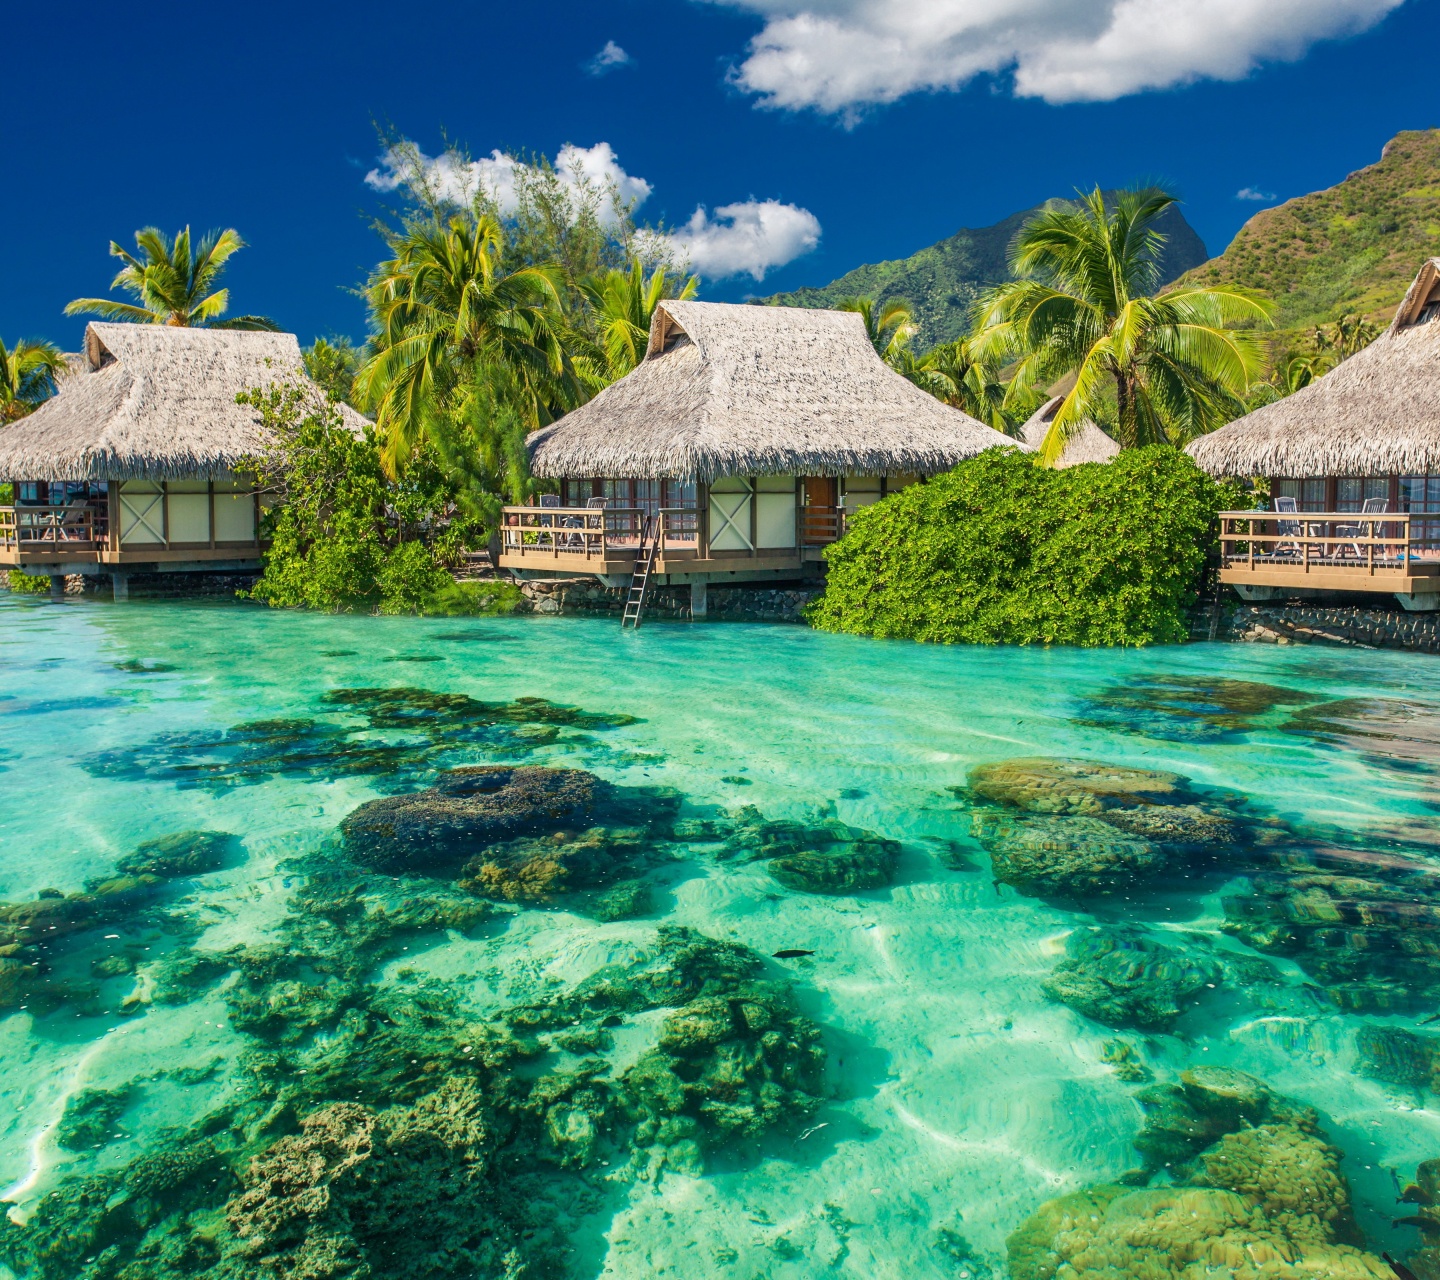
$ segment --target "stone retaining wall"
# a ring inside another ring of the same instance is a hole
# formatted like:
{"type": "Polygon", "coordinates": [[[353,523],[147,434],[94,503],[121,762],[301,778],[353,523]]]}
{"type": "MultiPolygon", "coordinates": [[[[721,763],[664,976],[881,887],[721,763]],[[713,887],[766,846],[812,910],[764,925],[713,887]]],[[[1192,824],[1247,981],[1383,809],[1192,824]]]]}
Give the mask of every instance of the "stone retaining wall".
{"type": "MultiPolygon", "coordinates": [[[[706,620],[737,621],[800,622],[803,608],[821,592],[819,586],[785,585],[773,587],[709,587],[706,620]]],[[[532,613],[549,614],[599,613],[620,616],[629,591],[625,588],[607,588],[592,578],[523,581],[520,587],[532,613]]],[[[649,619],[689,620],[691,616],[689,586],[654,586],[647,596],[645,615],[649,619]]]]}
{"type": "MultiPolygon", "coordinates": [[[[129,573],[127,577],[130,599],[234,598],[237,591],[250,589],[258,579],[258,573],[129,573]]],[[[113,589],[111,575],[103,574],[66,575],[64,591],[66,596],[91,596],[106,598],[111,597],[113,589]]],[[[9,571],[0,571],[0,585],[9,586],[9,571]]]]}
{"type": "MultiPolygon", "coordinates": [[[[1296,603],[1248,604],[1243,602],[1222,605],[1222,615],[1215,629],[1215,639],[1223,641],[1286,644],[1315,644],[1413,650],[1440,654],[1440,613],[1411,613],[1401,609],[1376,606],[1296,603]]],[[[1213,605],[1199,607],[1192,619],[1192,639],[1209,639],[1213,605]]]]}

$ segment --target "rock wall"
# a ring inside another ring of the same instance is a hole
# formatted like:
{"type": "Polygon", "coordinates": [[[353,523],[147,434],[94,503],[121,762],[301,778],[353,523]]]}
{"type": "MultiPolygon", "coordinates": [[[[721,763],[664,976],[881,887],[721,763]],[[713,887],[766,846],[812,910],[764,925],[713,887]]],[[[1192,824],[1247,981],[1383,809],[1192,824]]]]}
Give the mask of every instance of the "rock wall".
{"type": "MultiPolygon", "coordinates": [[[[711,586],[707,592],[707,620],[738,621],[801,622],[804,607],[819,595],[820,587],[807,585],[780,585],[773,587],[752,586],[722,587],[711,586]]],[[[532,612],[540,614],[596,613],[621,615],[628,592],[626,588],[607,588],[592,578],[525,581],[520,586],[532,612]]],[[[658,586],[650,590],[646,604],[647,619],[689,620],[691,616],[689,586],[658,586]]]]}
{"type": "MultiPolygon", "coordinates": [[[[128,575],[129,597],[138,599],[233,598],[237,591],[250,589],[258,579],[258,573],[172,573],[132,573],[128,575]]],[[[111,597],[113,588],[110,573],[66,575],[64,592],[66,596],[111,597]]],[[[9,588],[9,571],[0,571],[0,585],[9,588]]]]}
{"type": "MultiPolygon", "coordinates": [[[[1237,602],[1224,604],[1213,638],[1221,641],[1286,644],[1316,644],[1401,649],[1440,654],[1440,613],[1410,613],[1398,607],[1297,603],[1250,604],[1237,602]]],[[[1205,603],[1192,616],[1192,639],[1203,640],[1210,638],[1214,606],[1205,603]]]]}

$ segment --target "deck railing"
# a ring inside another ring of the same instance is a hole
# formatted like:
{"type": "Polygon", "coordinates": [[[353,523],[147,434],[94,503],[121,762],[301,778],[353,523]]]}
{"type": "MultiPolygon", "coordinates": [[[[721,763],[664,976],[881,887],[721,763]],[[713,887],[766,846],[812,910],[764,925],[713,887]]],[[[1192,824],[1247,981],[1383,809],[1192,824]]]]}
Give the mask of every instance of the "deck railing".
{"type": "Polygon", "coordinates": [[[845,508],[840,506],[806,505],[797,510],[798,544],[803,547],[824,547],[838,540],[845,532],[845,508]]]}
{"type": "MultiPolygon", "coordinates": [[[[647,513],[643,508],[599,508],[510,506],[503,508],[502,554],[512,556],[575,557],[581,560],[623,559],[637,554],[647,513]]],[[[671,507],[648,513],[660,519],[658,555],[662,558],[698,558],[708,543],[707,510],[693,507],[671,507]]],[[[837,540],[845,531],[845,508],[809,506],[796,508],[796,547],[821,547],[837,540]]]]}
{"type": "Polygon", "coordinates": [[[503,509],[502,552],[508,555],[544,554],[547,558],[557,553],[588,559],[600,559],[633,554],[637,551],[645,513],[639,508],[578,508],[510,506],[503,509]]]}
{"type": "Polygon", "coordinates": [[[41,552],[91,549],[108,539],[108,514],[96,506],[14,506],[0,507],[0,548],[41,552]]]}
{"type": "Polygon", "coordinates": [[[1413,516],[1409,513],[1303,512],[1288,513],[1227,511],[1220,513],[1222,567],[1233,569],[1287,568],[1320,575],[1334,570],[1364,571],[1377,576],[1393,574],[1440,573],[1440,516],[1413,516]]]}

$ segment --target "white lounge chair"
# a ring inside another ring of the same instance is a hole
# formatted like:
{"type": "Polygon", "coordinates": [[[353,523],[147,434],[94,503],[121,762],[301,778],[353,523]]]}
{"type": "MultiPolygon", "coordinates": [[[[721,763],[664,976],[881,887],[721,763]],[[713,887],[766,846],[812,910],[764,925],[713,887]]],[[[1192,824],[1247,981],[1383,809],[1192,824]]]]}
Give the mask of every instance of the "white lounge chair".
{"type": "MultiPolygon", "coordinates": [[[[1303,536],[1302,522],[1298,520],[1279,520],[1277,524],[1277,539],[1297,539],[1303,536]]],[[[1299,542],[1276,541],[1273,545],[1271,554],[1276,557],[1283,555],[1300,556],[1304,553],[1299,542]]],[[[1273,503],[1276,514],[1287,514],[1298,513],[1297,500],[1292,496],[1277,496],[1273,503]]]]}
{"type": "MultiPolygon", "coordinates": [[[[1337,544],[1334,555],[1339,560],[1348,548],[1359,562],[1368,558],[1358,541],[1361,538],[1373,538],[1379,536],[1380,521],[1360,521],[1337,525],[1335,531],[1335,537],[1357,539],[1353,542],[1337,544]]],[[[1387,513],[1389,503],[1387,498],[1374,497],[1363,500],[1361,516],[1387,513]]],[[[1390,551],[1387,547],[1381,551],[1390,551]]]]}

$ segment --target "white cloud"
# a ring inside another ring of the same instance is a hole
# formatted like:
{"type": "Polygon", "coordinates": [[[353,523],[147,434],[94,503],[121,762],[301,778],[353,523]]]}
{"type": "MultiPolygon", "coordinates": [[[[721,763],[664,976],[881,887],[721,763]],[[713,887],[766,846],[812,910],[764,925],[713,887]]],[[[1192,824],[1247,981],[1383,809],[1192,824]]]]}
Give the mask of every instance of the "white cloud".
{"type": "MultiPolygon", "coordinates": [[[[747,273],[759,282],[767,272],[815,249],[822,229],[814,214],[796,205],[756,199],[719,206],[711,214],[699,206],[688,222],[670,233],[641,232],[638,247],[643,256],[689,263],[689,268],[714,280],[747,273]]],[[[527,165],[498,150],[479,160],[470,160],[453,151],[432,158],[408,140],[390,148],[364,179],[376,191],[391,192],[404,188],[443,201],[466,205],[483,190],[504,215],[516,211],[527,165]]],[[[567,144],[555,156],[554,170],[561,183],[572,192],[599,192],[601,218],[612,227],[618,220],[617,204],[636,210],[653,192],[651,183],[624,170],[610,144],[602,141],[587,149],[567,144]]]]}
{"type": "Polygon", "coordinates": [[[915,91],[955,90],[980,74],[1013,72],[1015,93],[1056,103],[1109,100],[1144,90],[1166,88],[1208,78],[1241,79],[1267,60],[1299,58],[1318,40],[1350,35],[1372,26],[1404,0],[712,0],[762,15],[767,22],[732,75],[735,83],[769,106],[855,115],[866,106],[891,102],[915,91]]]}
{"type": "Polygon", "coordinates": [[[1265,202],[1273,202],[1278,197],[1273,193],[1267,193],[1248,186],[1240,189],[1236,194],[1235,198],[1242,201],[1265,202]]]}
{"type": "Polygon", "coordinates": [[[610,71],[633,64],[634,58],[613,40],[608,40],[603,48],[585,64],[587,70],[591,75],[600,76],[610,71]]]}
{"type": "MultiPolygon", "coordinates": [[[[452,151],[433,158],[408,141],[391,148],[364,180],[374,189],[385,193],[403,187],[423,187],[435,198],[457,204],[467,204],[483,190],[503,214],[513,213],[519,201],[518,186],[528,165],[496,149],[486,158],[471,161],[452,151]]],[[[562,147],[554,161],[556,176],[574,194],[588,187],[599,195],[602,220],[612,226],[618,219],[618,206],[639,207],[652,193],[651,183],[625,172],[610,144],[603,141],[587,149],[569,145],[562,147]]]]}
{"type": "Polygon", "coordinates": [[[759,282],[770,270],[788,263],[818,247],[822,225],[809,210],[772,200],[753,200],[716,207],[713,216],[700,206],[686,224],[660,239],[674,257],[687,261],[689,268],[703,276],[717,279],[746,274],[759,282]]]}

